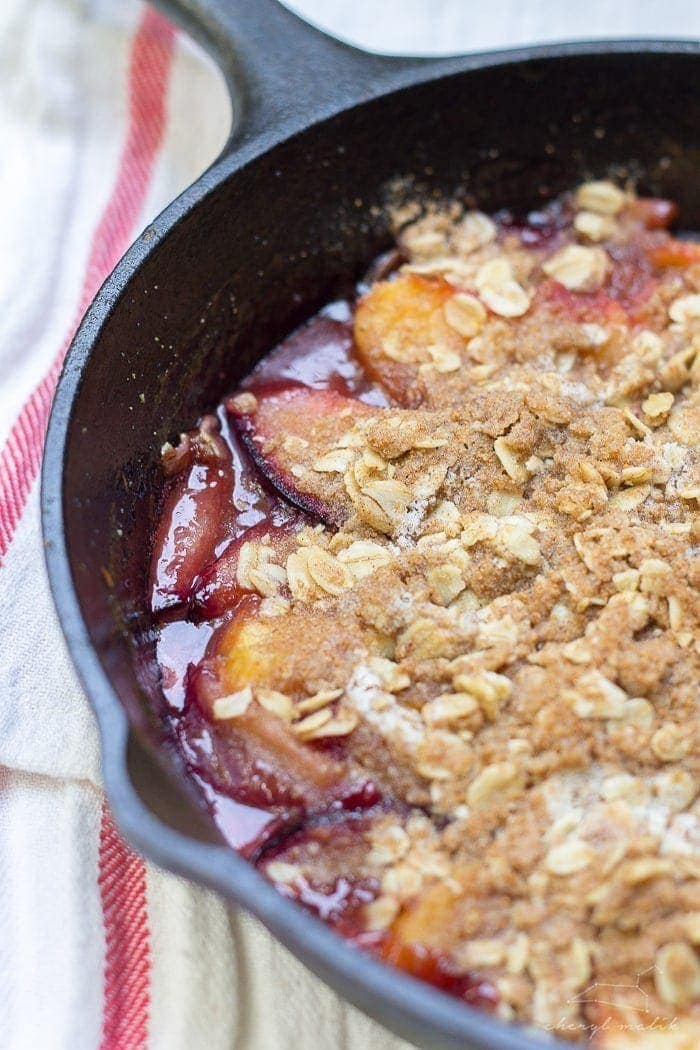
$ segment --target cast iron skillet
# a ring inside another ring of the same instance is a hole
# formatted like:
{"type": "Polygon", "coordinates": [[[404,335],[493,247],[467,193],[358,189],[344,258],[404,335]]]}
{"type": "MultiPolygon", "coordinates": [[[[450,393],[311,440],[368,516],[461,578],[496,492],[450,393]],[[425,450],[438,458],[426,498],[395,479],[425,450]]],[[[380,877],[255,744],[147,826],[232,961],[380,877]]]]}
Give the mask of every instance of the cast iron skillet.
{"type": "Polygon", "coordinates": [[[429,194],[462,188],[487,211],[504,206],[532,206],[589,175],[625,169],[640,180],[641,189],[678,199],[686,226],[700,225],[700,98],[700,45],[680,42],[628,42],[567,44],[439,60],[383,59],[331,41],[270,0],[170,0],[175,16],[215,54],[233,91],[234,132],[220,159],[140,236],[95,297],[68,354],[53,406],[43,467],[43,521],[51,586],[69,648],[100,725],[106,791],[119,826],[135,847],[159,864],[212,887],[257,915],[279,939],[335,989],[395,1032],[426,1048],[522,1050],[553,1045],[546,1039],[508,1027],[364,956],[278,893],[222,842],[186,785],[159,731],[160,688],[153,662],[145,593],[150,530],[162,485],[158,449],[232,389],[266,351],[325,302],[344,292],[389,240],[383,207],[385,183],[395,175],[413,175],[429,194]]]}

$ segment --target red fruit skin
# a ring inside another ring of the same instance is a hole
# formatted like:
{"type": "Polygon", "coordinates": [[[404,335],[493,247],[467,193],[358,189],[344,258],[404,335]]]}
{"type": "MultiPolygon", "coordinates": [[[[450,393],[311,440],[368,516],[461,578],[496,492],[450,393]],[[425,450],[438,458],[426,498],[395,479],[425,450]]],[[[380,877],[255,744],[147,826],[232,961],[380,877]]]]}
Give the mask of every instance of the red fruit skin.
{"type": "Polygon", "coordinates": [[[230,463],[213,463],[196,462],[184,473],[176,478],[165,501],[154,540],[151,567],[151,607],[154,612],[161,612],[188,601],[196,586],[198,575],[215,557],[216,547],[225,538],[231,506],[232,482],[230,463]]]}

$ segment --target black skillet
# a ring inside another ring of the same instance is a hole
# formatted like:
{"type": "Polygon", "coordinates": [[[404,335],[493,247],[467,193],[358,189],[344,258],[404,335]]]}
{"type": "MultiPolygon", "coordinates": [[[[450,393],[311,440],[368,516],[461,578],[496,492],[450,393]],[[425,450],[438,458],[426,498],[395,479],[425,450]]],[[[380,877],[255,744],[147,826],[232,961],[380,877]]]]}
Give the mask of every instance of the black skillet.
{"type": "Polygon", "coordinates": [[[395,176],[413,176],[426,193],[461,191],[487,209],[531,207],[588,176],[615,171],[638,178],[641,190],[678,199],[685,227],[700,227],[700,45],[685,42],[629,42],[565,44],[440,60],[388,59],[368,55],[328,39],[270,0],[167,0],[174,16],[214,53],[229,82],[234,100],[234,132],[220,159],[143,233],[106,282],[90,308],[68,354],[51,416],[43,468],[42,506],[49,575],[63,630],[101,730],[105,787],[119,826],[135,847],[159,864],[209,886],[253,912],[288,947],[337,991],[394,1031],[423,1047],[526,1049],[553,1045],[549,1039],[510,1028],[353,950],[300,908],[283,898],[222,842],[186,785],[157,727],[162,696],[151,657],[146,592],[149,534],[162,485],[158,449],[232,389],[266,351],[323,303],[347,291],[370,260],[389,243],[384,205],[386,184],[395,176]]]}

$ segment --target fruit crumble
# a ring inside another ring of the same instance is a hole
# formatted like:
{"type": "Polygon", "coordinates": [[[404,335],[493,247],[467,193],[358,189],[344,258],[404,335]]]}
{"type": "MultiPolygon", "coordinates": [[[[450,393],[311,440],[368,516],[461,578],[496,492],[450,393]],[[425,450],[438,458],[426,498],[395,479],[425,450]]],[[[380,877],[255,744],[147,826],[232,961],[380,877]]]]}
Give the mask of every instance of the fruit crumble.
{"type": "Polygon", "coordinates": [[[154,540],[151,595],[168,720],[181,755],[224,836],[279,888],[363,949],[494,1015],[609,1050],[630,1047],[696,1050],[700,1043],[699,621],[700,617],[700,244],[671,236],[676,207],[607,181],[594,181],[525,217],[502,211],[493,217],[457,204],[408,209],[397,219],[396,249],[377,262],[352,302],[333,303],[266,357],[221,408],[161,454],[168,484],[154,540]]]}

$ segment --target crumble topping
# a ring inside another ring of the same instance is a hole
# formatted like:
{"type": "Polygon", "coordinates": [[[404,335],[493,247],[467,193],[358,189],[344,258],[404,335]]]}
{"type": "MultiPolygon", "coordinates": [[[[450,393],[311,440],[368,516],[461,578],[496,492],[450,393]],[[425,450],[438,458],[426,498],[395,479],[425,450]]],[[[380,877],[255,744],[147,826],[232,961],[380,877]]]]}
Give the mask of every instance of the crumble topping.
{"type": "Polygon", "coordinates": [[[217,685],[209,709],[213,722],[262,740],[258,710],[280,723],[291,778],[310,779],[298,753],[308,745],[343,740],[345,772],[358,782],[368,774],[389,787],[397,805],[370,818],[350,851],[315,851],[296,844],[265,866],[268,876],[287,887],[349,873],[375,881],[379,891],[362,909],[364,929],[442,953],[458,968],[476,972],[497,989],[499,1017],[547,1027],[566,1039],[592,1035],[596,1047],[695,1047],[700,1041],[700,780],[698,707],[700,672],[700,255],[645,223],[646,212],[631,190],[602,181],[586,183],[564,202],[565,221],[549,236],[527,246],[515,228],[456,206],[433,210],[397,232],[403,261],[396,273],[372,285],[358,303],[353,325],[357,353],[367,375],[389,393],[382,407],[331,390],[246,390],[229,401],[230,411],[273,485],[314,520],[282,535],[267,532],[241,544],[236,581],[258,604],[223,627],[210,659],[217,685]],[[655,1018],[663,1029],[661,1040],[644,1025],[655,1018]]]}

